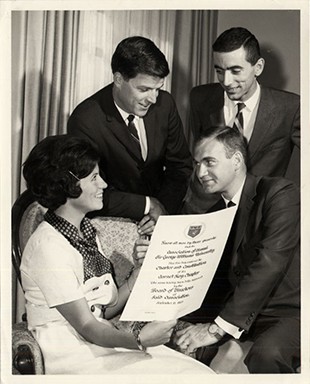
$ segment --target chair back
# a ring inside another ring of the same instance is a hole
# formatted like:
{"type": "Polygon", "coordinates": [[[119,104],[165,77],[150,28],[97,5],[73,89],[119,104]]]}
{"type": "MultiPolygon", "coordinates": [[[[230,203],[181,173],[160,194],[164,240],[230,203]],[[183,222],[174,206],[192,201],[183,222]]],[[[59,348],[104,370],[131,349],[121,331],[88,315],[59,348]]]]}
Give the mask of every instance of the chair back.
{"type": "Polygon", "coordinates": [[[21,284],[21,279],[20,268],[22,253],[29,238],[42,220],[46,209],[36,202],[34,197],[29,190],[25,190],[17,199],[13,205],[11,213],[12,215],[12,262],[17,278],[21,284]]]}
{"type": "MultiPolygon", "coordinates": [[[[134,249],[134,244],[139,235],[137,231],[137,225],[129,219],[117,217],[94,217],[91,221],[97,232],[98,239],[105,255],[112,262],[114,269],[116,282],[119,286],[123,284],[125,279],[134,263],[132,256],[134,249]]],[[[21,285],[20,265],[23,251],[29,238],[44,218],[44,214],[48,210],[39,204],[29,190],[25,190],[15,202],[12,208],[12,262],[18,279],[21,285]]]]}

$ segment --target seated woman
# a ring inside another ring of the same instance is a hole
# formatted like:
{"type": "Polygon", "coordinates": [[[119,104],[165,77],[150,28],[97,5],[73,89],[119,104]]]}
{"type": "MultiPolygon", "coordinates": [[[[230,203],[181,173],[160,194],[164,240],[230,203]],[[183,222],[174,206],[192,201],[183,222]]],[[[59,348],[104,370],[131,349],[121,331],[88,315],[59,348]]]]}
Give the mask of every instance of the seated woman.
{"type": "MultiPolygon", "coordinates": [[[[102,198],[106,184],[99,174],[98,162],[99,156],[91,145],[82,139],[65,135],[48,137],[34,147],[24,165],[23,173],[28,187],[34,195],[39,203],[48,209],[43,221],[30,238],[24,250],[21,266],[22,283],[25,291],[26,307],[29,328],[40,345],[44,358],[46,374],[159,373],[211,373],[210,369],[197,361],[162,345],[169,340],[176,321],[158,322],[151,322],[131,333],[119,330],[108,321],[122,310],[139,271],[139,267],[135,268],[126,284],[117,289],[113,279],[113,268],[108,259],[103,255],[92,224],[85,216],[89,211],[102,209],[102,198]]],[[[144,245],[143,240],[138,240],[135,253],[139,256],[138,247],[143,250],[144,245]]]]}

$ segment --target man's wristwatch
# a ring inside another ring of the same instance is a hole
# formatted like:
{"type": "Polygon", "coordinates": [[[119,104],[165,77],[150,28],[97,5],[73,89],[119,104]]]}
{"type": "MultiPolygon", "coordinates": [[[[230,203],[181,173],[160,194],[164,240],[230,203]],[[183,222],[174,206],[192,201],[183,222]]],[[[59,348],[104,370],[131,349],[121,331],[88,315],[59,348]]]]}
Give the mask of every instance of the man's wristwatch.
{"type": "Polygon", "coordinates": [[[217,340],[221,340],[223,337],[225,333],[225,331],[220,328],[216,323],[211,323],[209,326],[208,331],[210,335],[214,336],[217,340]]]}

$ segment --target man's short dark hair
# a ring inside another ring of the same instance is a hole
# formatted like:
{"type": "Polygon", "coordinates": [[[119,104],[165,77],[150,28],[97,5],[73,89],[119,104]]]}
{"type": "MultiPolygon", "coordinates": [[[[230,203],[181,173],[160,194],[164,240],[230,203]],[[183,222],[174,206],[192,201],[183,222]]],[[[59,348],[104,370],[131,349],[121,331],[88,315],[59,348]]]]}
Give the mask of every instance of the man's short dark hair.
{"type": "Polygon", "coordinates": [[[214,139],[223,144],[225,149],[226,155],[227,158],[231,158],[236,151],[238,151],[242,154],[245,165],[247,162],[247,141],[245,137],[240,133],[238,129],[232,128],[228,126],[214,126],[204,130],[203,130],[199,138],[196,143],[196,147],[203,141],[207,139],[212,140],[214,139]]]}
{"type": "Polygon", "coordinates": [[[121,41],[118,45],[112,57],[111,65],[113,74],[117,72],[121,73],[123,77],[127,80],[135,77],[139,74],[144,74],[164,78],[169,74],[169,65],[164,55],[155,44],[151,40],[141,36],[132,36],[134,37],[129,37],[121,41]]]}
{"type": "Polygon", "coordinates": [[[241,27],[234,27],[225,31],[217,38],[212,47],[214,52],[230,52],[238,49],[242,46],[246,52],[246,59],[251,65],[255,65],[258,60],[261,56],[260,51],[260,47],[258,41],[254,35],[246,29],[241,27]]]}
{"type": "Polygon", "coordinates": [[[54,211],[60,206],[66,203],[67,198],[77,198],[82,194],[82,190],[78,184],[78,180],[86,177],[92,172],[99,161],[99,156],[95,148],[85,139],[68,135],[56,135],[47,137],[37,144],[31,151],[23,166],[23,174],[29,189],[41,205],[54,211]]]}

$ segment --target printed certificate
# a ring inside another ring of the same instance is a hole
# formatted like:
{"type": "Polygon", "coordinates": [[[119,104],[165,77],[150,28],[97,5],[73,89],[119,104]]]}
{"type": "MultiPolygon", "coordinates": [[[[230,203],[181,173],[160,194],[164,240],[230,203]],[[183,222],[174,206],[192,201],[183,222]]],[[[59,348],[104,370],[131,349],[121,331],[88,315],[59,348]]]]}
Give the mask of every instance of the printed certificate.
{"type": "Polygon", "coordinates": [[[215,212],[205,214],[160,216],[153,233],[151,242],[139,275],[120,319],[124,321],[148,321],[159,320],[164,321],[179,318],[194,311],[200,307],[211,282],[220,260],[225,246],[236,211],[236,206],[215,212]]]}

